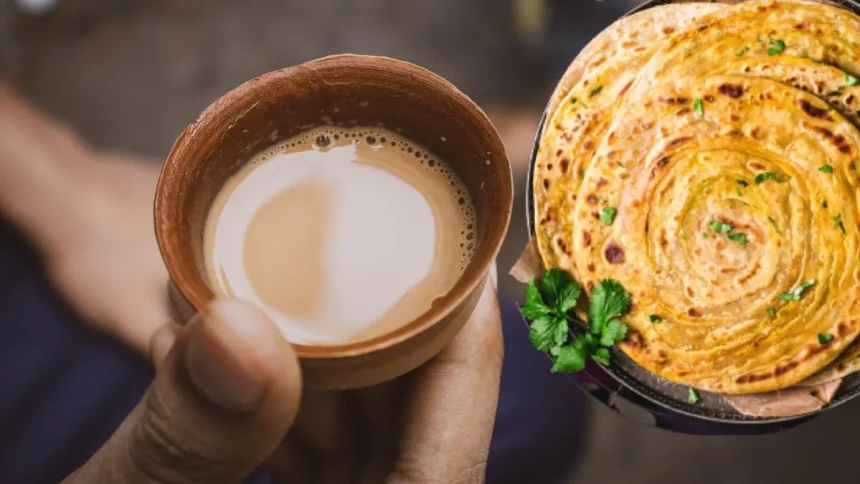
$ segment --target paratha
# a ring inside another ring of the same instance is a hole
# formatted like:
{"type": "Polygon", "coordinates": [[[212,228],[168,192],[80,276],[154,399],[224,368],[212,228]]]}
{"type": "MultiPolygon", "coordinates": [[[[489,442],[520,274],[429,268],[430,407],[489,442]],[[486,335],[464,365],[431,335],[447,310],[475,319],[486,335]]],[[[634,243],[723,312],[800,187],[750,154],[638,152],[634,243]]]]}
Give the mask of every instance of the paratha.
{"type": "Polygon", "coordinates": [[[766,79],[732,76],[687,77],[657,86],[636,99],[629,99],[585,173],[574,214],[576,231],[572,247],[580,279],[589,290],[605,277],[618,280],[634,297],[634,307],[624,320],[631,329],[621,348],[647,370],[672,381],[723,394],[766,392],[791,386],[807,378],[836,358],[860,333],[860,231],[860,188],[855,161],[860,150],[860,132],[849,122],[810,93],[766,79]],[[608,206],[618,211],[609,226],[599,213],[608,206]]]}
{"type": "Polygon", "coordinates": [[[751,0],[741,4],[712,13],[687,26],[686,30],[674,36],[660,48],[640,73],[627,99],[633,98],[659,83],[685,76],[707,75],[719,72],[726,63],[739,59],[776,63],[795,58],[801,58],[834,66],[852,75],[860,73],[860,17],[844,9],[802,0],[751,0]]]}
{"type": "Polygon", "coordinates": [[[667,38],[693,19],[720,9],[723,5],[712,3],[690,3],[684,4],[658,6],[619,20],[594,39],[573,62],[556,90],[548,110],[547,126],[543,133],[535,166],[534,189],[536,206],[543,215],[537,222],[543,226],[538,233],[538,246],[545,261],[552,267],[559,266],[571,269],[573,265],[568,254],[569,245],[554,248],[552,240],[570,241],[569,225],[562,221],[563,214],[571,213],[584,167],[589,162],[613,116],[639,71],[667,38]]]}
{"type": "Polygon", "coordinates": [[[721,3],[689,1],[657,6],[644,11],[623,17],[606,28],[584,47],[569,66],[557,85],[548,104],[545,126],[549,125],[552,116],[565,98],[587,73],[608,62],[617,64],[629,57],[639,57],[646,48],[653,54],[650,48],[654,42],[666,39],[670,35],[682,29],[685,24],[702,15],[716,11],[722,7],[721,3]]]}
{"type": "MultiPolygon", "coordinates": [[[[624,243],[596,236],[601,228],[599,207],[618,210],[617,224],[624,224],[623,208],[610,205],[602,190],[618,181],[622,194],[648,187],[660,171],[626,171],[626,162],[611,158],[626,158],[633,140],[643,151],[642,136],[652,135],[651,141],[684,140],[673,129],[689,125],[666,123],[660,116],[679,119],[698,114],[720,128],[707,134],[727,142],[721,151],[709,150],[686,161],[706,172],[740,164],[767,166],[763,161],[786,168],[774,173],[790,186],[797,176],[810,180],[817,174],[807,166],[795,167],[798,152],[826,162],[820,166],[832,166],[827,142],[856,156],[857,131],[846,121],[860,122],[860,88],[854,75],[858,72],[860,20],[848,11],[798,0],[753,0],[741,6],[721,9],[713,3],[709,13],[702,4],[664,6],[689,9],[681,13],[659,14],[641,20],[639,27],[651,25],[650,34],[639,37],[640,43],[630,50],[609,50],[602,56],[587,48],[574,63],[554,96],[535,168],[536,237],[545,266],[566,268],[589,286],[614,271],[601,272],[609,259],[625,260],[619,264],[637,272],[630,282],[653,286],[641,298],[643,308],[658,300],[664,313],[675,308],[669,323],[656,332],[650,318],[659,314],[647,314],[645,326],[627,321],[634,330],[622,348],[644,367],[673,381],[727,394],[740,394],[778,390],[802,381],[803,386],[819,385],[837,379],[860,368],[860,344],[841,354],[857,335],[854,289],[849,287],[844,314],[830,314],[831,318],[800,323],[791,317],[793,313],[780,310],[766,322],[756,310],[775,311],[776,307],[761,308],[756,296],[771,294],[779,287],[788,292],[791,275],[808,267],[781,265],[762,271],[760,266],[753,266],[734,290],[709,296],[706,284],[681,285],[686,293],[674,294],[687,271],[701,271],[697,264],[678,265],[678,255],[665,251],[660,258],[652,260],[654,248],[633,247],[630,260],[624,243]],[[731,75],[766,78],[788,85],[765,88],[752,86],[771,98],[774,92],[794,92],[796,105],[784,107],[770,99],[734,103],[703,98],[675,97],[676,105],[657,110],[660,114],[640,124],[638,131],[630,126],[629,113],[644,114],[641,99],[663,89],[681,89],[691,76],[705,83],[704,75],[718,79],[736,79],[734,85],[747,85],[731,75]],[[789,132],[801,128],[794,145],[781,147],[783,154],[772,159],[774,145],[758,151],[743,151],[743,146],[773,143],[762,121],[774,119],[789,132]],[[819,333],[826,338],[834,334],[834,340],[809,346],[797,332],[829,325],[832,332],[819,333]],[[666,287],[661,287],[653,274],[638,274],[648,263],[664,269],[667,262],[679,277],[662,281],[666,287]],[[744,341],[767,345],[767,351],[739,350],[736,346],[744,341]],[[810,141],[803,133],[813,128],[826,138],[810,141]],[[786,86],[790,86],[818,95],[829,103],[830,107],[815,98],[786,86]],[[759,341],[755,335],[742,333],[754,329],[767,333],[759,341]],[[556,110],[551,109],[566,89],[570,89],[556,110]],[[649,131],[649,123],[661,126],[659,135],[649,131]],[[815,122],[832,123],[840,129],[832,132],[831,126],[817,126],[815,122]],[[839,355],[839,359],[818,374],[813,374],[839,355]],[[612,121],[615,140],[605,135],[612,121]],[[678,26],[677,16],[686,16],[690,21],[678,26]],[[763,286],[762,273],[775,277],[763,286]],[[806,122],[792,128],[790,120],[806,122]],[[681,30],[666,41],[667,33],[681,30]],[[748,116],[753,111],[765,118],[748,116]],[[618,146],[617,139],[625,139],[623,146],[618,146]],[[724,106],[735,111],[720,112],[724,106]],[[593,156],[600,146],[602,155],[593,156]],[[595,185],[583,184],[582,177],[595,185]],[[716,316],[715,329],[709,325],[716,316]],[[685,308],[694,315],[679,312],[685,308]],[[749,161],[763,155],[760,161],[749,161]]],[[[794,200],[790,203],[770,207],[781,212],[779,217],[768,216],[767,221],[776,232],[768,232],[758,225],[762,218],[735,211],[755,233],[736,231],[722,236],[741,234],[759,242],[774,241],[778,245],[764,245],[759,264],[813,261],[817,259],[796,259],[803,250],[814,248],[818,239],[810,235],[807,246],[793,239],[815,225],[791,225],[786,236],[778,224],[800,220],[793,211],[807,203],[808,213],[829,214],[827,207],[813,211],[815,200],[789,197],[786,193],[776,193],[778,200],[794,200]],[[786,260],[766,251],[780,251],[790,241],[792,250],[786,260]]],[[[856,166],[841,151],[835,155],[844,170],[830,174],[840,180],[832,190],[852,213],[852,222],[841,212],[833,216],[856,237],[856,201],[850,190],[856,191],[856,166]]],[[[665,244],[684,248],[683,257],[690,258],[689,248],[704,250],[700,244],[688,245],[686,231],[672,232],[662,240],[638,240],[655,246],[665,244]]],[[[848,265],[839,267],[848,272],[833,288],[853,277],[855,287],[860,276],[849,273],[857,258],[856,239],[854,245],[839,247],[848,265]]],[[[623,26],[637,25],[634,15],[629,23],[618,22],[588,46],[600,45],[608,39],[618,39],[623,26]]],[[[649,146],[655,152],[682,150],[703,134],[695,129],[692,140],[677,141],[676,147],[649,146]]],[[[721,183],[706,194],[697,192],[688,194],[693,200],[732,190],[731,183],[721,183]]],[[[733,188],[739,199],[756,179],[737,178],[733,188]]],[[[743,202],[760,212],[769,202],[759,194],[743,202]]],[[[627,233],[628,227],[613,235],[633,241],[638,235],[627,233]]],[[[649,207],[659,224],[669,215],[649,207]]],[[[741,271],[742,267],[711,265],[713,269],[741,271]]],[[[826,312],[807,308],[797,314],[826,312]]],[[[643,323],[642,312],[629,317],[643,323]]],[[[657,160],[668,165],[672,157],[666,156],[657,160]]],[[[645,233],[653,229],[647,219],[645,233]]],[[[639,202],[648,205],[644,195],[639,202]]],[[[653,163],[652,152],[646,156],[653,163]]],[[[644,12],[659,11],[660,7],[644,12]]]]}

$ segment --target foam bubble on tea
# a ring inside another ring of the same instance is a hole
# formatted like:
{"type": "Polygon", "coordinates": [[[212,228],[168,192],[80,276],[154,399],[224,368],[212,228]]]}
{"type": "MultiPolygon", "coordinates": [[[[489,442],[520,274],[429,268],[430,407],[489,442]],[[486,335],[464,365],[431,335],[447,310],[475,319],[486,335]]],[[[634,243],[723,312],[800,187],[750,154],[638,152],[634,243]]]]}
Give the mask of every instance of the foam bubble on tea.
{"type": "Polygon", "coordinates": [[[447,293],[457,282],[473,254],[476,234],[475,213],[465,185],[445,163],[422,147],[393,132],[377,128],[347,128],[321,127],[281,142],[256,155],[228,181],[217,196],[207,220],[204,243],[206,267],[210,283],[217,297],[237,298],[258,304],[269,314],[290,341],[303,344],[330,345],[369,339],[397,329],[429,310],[433,301],[447,293]]]}

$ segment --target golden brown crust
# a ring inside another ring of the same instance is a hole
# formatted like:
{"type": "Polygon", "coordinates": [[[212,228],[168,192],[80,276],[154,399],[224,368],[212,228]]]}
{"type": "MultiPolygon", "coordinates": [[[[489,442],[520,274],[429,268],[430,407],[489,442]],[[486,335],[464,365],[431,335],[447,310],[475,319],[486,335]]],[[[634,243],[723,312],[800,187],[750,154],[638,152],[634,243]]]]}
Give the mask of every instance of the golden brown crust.
{"type": "Polygon", "coordinates": [[[579,201],[573,214],[576,231],[590,234],[588,247],[575,236],[573,250],[582,282],[589,290],[603,278],[615,278],[632,293],[635,305],[625,320],[632,334],[621,346],[639,365],[669,380],[724,394],[765,392],[794,385],[824,367],[854,340],[860,330],[860,263],[856,256],[859,250],[860,186],[854,161],[860,150],[860,135],[852,125],[811,94],[769,80],[730,76],[690,77],[660,85],[629,104],[616,121],[585,175],[578,198],[598,197],[598,206],[614,206],[619,212],[611,226],[592,217],[598,207],[579,201]],[[816,281],[798,301],[782,302],[778,294],[790,292],[804,281],[816,281]],[[712,229],[714,221],[732,226],[732,233],[743,233],[747,239],[742,243],[712,229]],[[770,171],[780,179],[756,183],[757,175],[770,171]],[[703,99],[704,116],[689,108],[695,99],[703,99]],[[838,214],[848,230],[843,234],[833,219],[838,214]],[[821,345],[817,335],[833,334],[833,340],[821,345]],[[820,173],[819,166],[832,165],[833,173],[820,173]],[[664,322],[653,325],[648,316],[659,315],[664,322]]]}
{"type": "MultiPolygon", "coordinates": [[[[654,40],[637,54],[602,61],[600,66],[583,74],[548,123],[535,168],[536,235],[545,265],[568,269],[589,288],[605,277],[618,278],[634,295],[634,309],[627,320],[632,332],[622,348],[647,369],[671,380],[726,394],[765,392],[794,385],[833,361],[856,337],[860,324],[857,258],[858,177],[856,163],[859,134],[848,121],[860,122],[860,93],[848,76],[860,74],[860,19],[847,11],[800,0],[754,0],[701,17],[667,41],[654,40]],[[778,302],[778,294],[795,288],[806,276],[817,282],[800,301],[778,302]],[[747,238],[743,246],[723,234],[709,233],[712,220],[729,224],[747,238]],[[618,208],[618,218],[608,227],[599,221],[601,206],[618,208]],[[756,185],[754,176],[772,169],[783,181],[756,185]],[[669,317],[658,326],[647,319],[660,311],[669,317]],[[785,43],[784,52],[768,53],[777,39],[785,43]],[[837,214],[847,231],[833,234],[837,214]],[[833,342],[818,343],[818,333],[834,335],[833,342]],[[824,164],[834,167],[830,174],[817,171],[824,164]],[[767,308],[780,309],[774,318],[767,308]]],[[[803,384],[829,382],[859,368],[860,345],[854,345],[829,367],[803,384]]]]}
{"type": "Polygon", "coordinates": [[[721,4],[703,3],[684,4],[659,6],[624,18],[613,24],[586,46],[570,67],[560,82],[550,102],[546,124],[535,165],[534,188],[536,206],[543,215],[534,221],[543,228],[537,232],[538,246],[548,266],[572,267],[569,250],[570,233],[565,232],[566,225],[560,218],[571,211],[583,168],[590,160],[600,143],[616,107],[620,106],[637,73],[665,40],[693,19],[721,8],[721,4]],[[552,200],[561,200],[561,205],[555,207],[552,200]]]}

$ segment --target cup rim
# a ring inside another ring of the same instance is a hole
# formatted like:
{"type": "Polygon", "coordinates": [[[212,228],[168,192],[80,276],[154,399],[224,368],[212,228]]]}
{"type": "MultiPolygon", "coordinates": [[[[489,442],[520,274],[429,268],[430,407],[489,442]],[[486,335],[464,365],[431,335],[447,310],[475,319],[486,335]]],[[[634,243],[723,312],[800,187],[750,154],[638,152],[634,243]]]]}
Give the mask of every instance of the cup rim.
{"type": "Polygon", "coordinates": [[[155,234],[158,247],[170,278],[176,289],[196,312],[214,297],[207,281],[183,262],[179,254],[179,244],[169,236],[169,232],[179,230],[176,219],[170,215],[170,208],[175,198],[167,188],[182,170],[181,161],[187,153],[193,151],[192,141],[196,132],[207,123],[229,109],[234,102],[251,97],[259,90],[274,85],[303,71],[335,67],[366,69],[381,68],[408,73],[415,85],[432,86],[447,92],[474,115],[473,119],[494,137],[501,151],[492,157],[502,161],[498,177],[507,203],[493,208],[501,218],[502,228],[492,239],[483,241],[485,250],[477,251],[469,264],[478,264],[477,270],[471,272],[462,289],[446,304],[435,311],[432,309],[400,327],[366,340],[330,345],[311,345],[289,342],[299,358],[318,360],[355,357],[383,350],[411,339],[435,326],[463,303],[487,277],[504,241],[510,226],[514,194],[512,170],[505,150],[497,131],[484,111],[470,98],[444,78],[424,68],[408,62],[381,56],[350,54],[338,54],[317,59],[293,66],[272,71],[242,83],[214,101],[192,122],[180,134],[172,147],[162,168],[157,185],[154,203],[155,234]]]}

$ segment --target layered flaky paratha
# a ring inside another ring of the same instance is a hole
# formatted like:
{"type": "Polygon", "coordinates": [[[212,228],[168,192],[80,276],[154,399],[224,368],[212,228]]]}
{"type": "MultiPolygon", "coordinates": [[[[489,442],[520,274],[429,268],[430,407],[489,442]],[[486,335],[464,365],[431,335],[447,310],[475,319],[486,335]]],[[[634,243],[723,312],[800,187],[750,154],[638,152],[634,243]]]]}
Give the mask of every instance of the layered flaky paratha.
{"type": "Polygon", "coordinates": [[[721,3],[694,1],[662,5],[621,18],[605,29],[583,48],[566,70],[555,89],[548,105],[545,126],[548,126],[553,115],[573,88],[587,75],[607,63],[614,64],[614,69],[626,69],[625,63],[629,58],[638,63],[643,56],[650,57],[658,41],[664,40],[694,19],[708,13],[716,11],[722,7],[721,3]]]}
{"type": "Polygon", "coordinates": [[[588,289],[604,278],[617,279],[633,295],[635,306],[625,320],[632,334],[621,346],[638,364],[670,380],[726,394],[763,392],[794,385],[821,369],[840,354],[860,332],[860,231],[860,195],[855,162],[860,151],[860,136],[854,126],[812,94],[772,81],[750,77],[711,76],[686,78],[654,87],[620,113],[585,175],[574,215],[577,233],[572,246],[581,280],[588,289]],[[618,213],[610,226],[600,219],[599,211],[612,206],[618,213]],[[780,296],[795,293],[800,286],[809,286],[792,301],[780,296]],[[703,101],[704,110],[694,109],[697,100],[703,101]],[[651,322],[652,314],[660,318],[661,324],[651,322]],[[822,166],[832,167],[832,172],[819,171],[822,166]],[[822,343],[818,335],[833,337],[822,343]]]}
{"type": "Polygon", "coordinates": [[[619,20],[594,39],[573,62],[557,88],[547,111],[547,121],[535,164],[534,190],[536,208],[544,214],[540,221],[542,228],[537,235],[539,249],[548,265],[574,268],[568,252],[569,246],[553,247],[552,240],[570,240],[569,225],[563,220],[572,210],[585,165],[590,161],[613,117],[615,111],[622,103],[627,91],[641,69],[666,39],[692,20],[705,14],[717,11],[723,5],[712,3],[688,3],[684,4],[658,6],[619,20]]]}
{"type": "Polygon", "coordinates": [[[685,25],[665,21],[660,25],[673,35],[656,35],[633,51],[616,49],[602,59],[593,69],[584,61],[558,89],[568,93],[548,119],[535,168],[536,237],[545,266],[566,268],[589,286],[608,276],[633,289],[634,309],[626,321],[634,331],[621,348],[646,368],[673,381],[721,393],[740,394],[777,390],[799,383],[811,386],[833,381],[860,368],[860,345],[849,346],[858,333],[858,212],[857,130],[851,123],[860,121],[860,93],[857,79],[860,57],[860,19],[845,10],[803,1],[754,0],[735,7],[714,8],[708,15],[688,10],[685,25]],[[778,299],[807,281],[815,283],[796,302],[778,299]],[[607,208],[618,212],[610,226],[600,216],[607,208]],[[728,232],[713,232],[712,223],[731,228],[728,232]],[[771,176],[756,185],[757,175],[771,176]]]}

